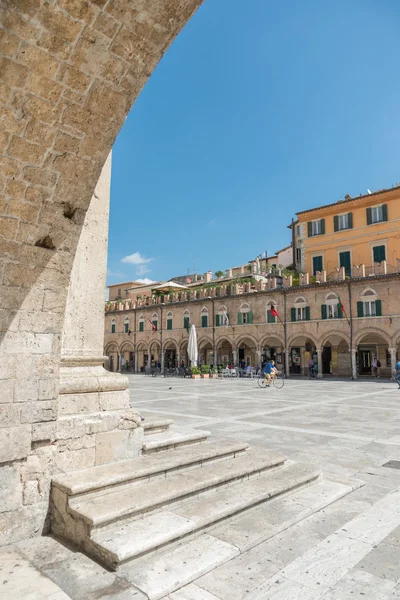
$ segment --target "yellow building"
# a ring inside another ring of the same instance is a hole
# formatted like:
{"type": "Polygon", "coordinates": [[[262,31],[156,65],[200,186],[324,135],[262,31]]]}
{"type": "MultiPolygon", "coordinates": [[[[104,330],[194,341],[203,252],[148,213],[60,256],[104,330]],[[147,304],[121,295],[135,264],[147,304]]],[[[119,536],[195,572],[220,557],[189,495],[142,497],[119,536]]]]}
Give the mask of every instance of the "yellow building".
{"type": "Polygon", "coordinates": [[[348,196],[342,201],[297,213],[299,230],[302,229],[304,233],[302,248],[303,254],[302,264],[304,270],[314,275],[318,271],[325,270],[328,275],[343,266],[350,277],[352,266],[364,264],[368,275],[374,272],[374,264],[386,261],[388,272],[398,271],[400,260],[400,186],[377,191],[367,195],[354,198],[348,196]]]}

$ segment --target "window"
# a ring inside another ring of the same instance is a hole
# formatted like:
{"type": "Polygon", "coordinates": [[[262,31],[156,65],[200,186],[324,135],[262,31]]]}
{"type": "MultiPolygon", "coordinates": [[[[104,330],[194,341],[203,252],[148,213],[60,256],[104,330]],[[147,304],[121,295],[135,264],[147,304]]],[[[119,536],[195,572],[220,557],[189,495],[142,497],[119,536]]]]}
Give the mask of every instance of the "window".
{"type": "Polygon", "coordinates": [[[238,323],[239,325],[246,324],[252,324],[253,322],[253,315],[248,304],[246,303],[240,307],[240,310],[238,314],[238,323]]]}
{"type": "Polygon", "coordinates": [[[328,319],[337,318],[338,316],[338,308],[337,304],[327,304],[327,317],[328,319]]]}
{"type": "Polygon", "coordinates": [[[111,323],[111,333],[116,333],[116,322],[114,318],[111,323]]]}
{"type": "Polygon", "coordinates": [[[129,318],[126,318],[124,322],[124,332],[127,333],[129,332],[129,318]]]}
{"type": "Polygon", "coordinates": [[[306,300],[302,297],[298,297],[295,302],[293,307],[291,309],[291,322],[300,321],[305,321],[310,320],[310,308],[307,304],[306,300]]]}
{"type": "Polygon", "coordinates": [[[388,220],[387,207],[386,203],[381,205],[367,208],[366,210],[367,216],[367,223],[368,225],[388,220]]]}
{"type": "Polygon", "coordinates": [[[325,219],[318,219],[320,220],[316,220],[308,222],[308,237],[319,235],[321,235],[325,233],[325,219]]]}
{"type": "Polygon", "coordinates": [[[340,302],[338,297],[335,293],[331,293],[326,296],[325,300],[325,304],[321,305],[321,319],[335,319],[343,317],[341,309],[339,311],[339,304],[340,302]]]}
{"type": "Polygon", "coordinates": [[[312,258],[313,268],[313,276],[315,276],[317,272],[317,271],[322,272],[323,268],[323,257],[321,256],[316,256],[312,258]]]}
{"type": "Polygon", "coordinates": [[[301,232],[300,227],[300,225],[297,225],[296,228],[296,235],[299,236],[300,236],[300,230],[301,232]]]}
{"type": "Polygon", "coordinates": [[[302,257],[302,255],[301,248],[296,248],[296,259],[299,263],[301,261],[302,257]]]}
{"type": "Polygon", "coordinates": [[[118,298],[121,298],[121,288],[119,288],[118,291],[118,298]]]}
{"type": "Polygon", "coordinates": [[[208,309],[205,307],[203,307],[201,311],[201,327],[208,327],[208,309]]]}
{"type": "Polygon", "coordinates": [[[344,251],[339,253],[339,267],[344,267],[345,271],[345,275],[349,277],[351,276],[351,255],[350,251],[344,251]]]}
{"type": "Polygon", "coordinates": [[[277,317],[272,315],[270,310],[274,308],[276,311],[276,307],[273,302],[269,302],[267,305],[267,309],[266,318],[267,323],[276,323],[277,321],[277,317]]]}
{"type": "Polygon", "coordinates": [[[386,260],[386,249],[385,245],[380,245],[382,246],[377,246],[373,247],[373,259],[374,263],[380,263],[385,260],[386,260]]]}
{"type": "Polygon", "coordinates": [[[173,328],[173,316],[172,312],[168,312],[166,318],[166,326],[167,330],[172,330],[173,328]]]}
{"type": "Polygon", "coordinates": [[[382,309],[381,300],[377,299],[377,295],[375,291],[371,289],[366,289],[361,296],[361,300],[357,302],[357,313],[358,317],[373,317],[382,315],[382,309]]]}
{"type": "Polygon", "coordinates": [[[190,327],[190,315],[189,311],[185,311],[184,315],[183,316],[183,328],[189,331],[190,327]]]}
{"type": "Polygon", "coordinates": [[[139,332],[143,332],[144,330],[144,317],[142,314],[139,318],[139,332]]]}
{"type": "Polygon", "coordinates": [[[354,226],[353,225],[352,213],[345,213],[347,214],[338,215],[334,216],[334,232],[343,230],[350,229],[354,226]]]}

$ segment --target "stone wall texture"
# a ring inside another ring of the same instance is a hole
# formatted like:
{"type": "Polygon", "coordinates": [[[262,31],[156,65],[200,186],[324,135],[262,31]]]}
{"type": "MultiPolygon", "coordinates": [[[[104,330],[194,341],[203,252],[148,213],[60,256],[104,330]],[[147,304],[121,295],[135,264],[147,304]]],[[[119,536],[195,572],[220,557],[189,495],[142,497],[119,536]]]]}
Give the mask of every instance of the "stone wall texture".
{"type": "MultiPolygon", "coordinates": [[[[54,437],[58,424],[59,365],[65,306],[71,270],[86,211],[102,168],[118,132],[140,91],[165,51],[202,1],[195,0],[4,0],[0,9],[0,124],[1,167],[0,174],[0,455],[0,545],[42,532],[46,527],[50,475],[55,463],[54,437]]],[[[82,465],[62,461],[60,468],[74,469],[82,465]]],[[[82,446],[82,457],[92,452],[91,447],[82,446]]]]}

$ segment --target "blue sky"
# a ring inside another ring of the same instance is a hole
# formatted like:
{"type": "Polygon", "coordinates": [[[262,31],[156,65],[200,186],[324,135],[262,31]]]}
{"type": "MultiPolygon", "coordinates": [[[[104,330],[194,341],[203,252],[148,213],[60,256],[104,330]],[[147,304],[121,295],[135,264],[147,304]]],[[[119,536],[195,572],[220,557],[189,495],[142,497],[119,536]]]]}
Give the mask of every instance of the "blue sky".
{"type": "Polygon", "coordinates": [[[113,157],[108,270],[108,283],[145,278],[166,279],[193,271],[219,270],[243,263],[265,250],[271,254],[291,241],[287,226],[295,212],[372,190],[391,186],[400,180],[400,82],[398,61],[400,54],[400,3],[396,0],[337,0],[333,2],[285,0],[281,3],[263,0],[206,0],[160,62],[131,111],[115,143],[113,157]]]}

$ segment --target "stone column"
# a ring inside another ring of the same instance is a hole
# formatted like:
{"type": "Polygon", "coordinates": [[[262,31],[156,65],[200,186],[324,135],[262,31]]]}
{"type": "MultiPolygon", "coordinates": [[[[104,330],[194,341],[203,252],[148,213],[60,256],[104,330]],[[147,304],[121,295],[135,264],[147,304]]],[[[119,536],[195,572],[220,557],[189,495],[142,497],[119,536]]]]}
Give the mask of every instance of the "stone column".
{"type": "Polygon", "coordinates": [[[396,377],[396,367],[395,369],[396,363],[396,357],[397,351],[396,353],[396,348],[389,348],[390,355],[391,359],[391,377],[394,381],[396,377]]]}
{"type": "Polygon", "coordinates": [[[161,349],[161,373],[164,373],[165,359],[165,353],[163,349],[161,349]]]}
{"type": "Polygon", "coordinates": [[[351,349],[351,359],[352,375],[352,379],[355,380],[357,379],[357,373],[356,358],[356,354],[357,350],[355,349],[351,349]]]}
{"type": "Polygon", "coordinates": [[[322,349],[318,348],[317,351],[318,368],[318,372],[317,376],[319,379],[323,377],[322,368],[322,349]]]}
{"type": "MultiPolygon", "coordinates": [[[[258,366],[261,367],[261,349],[257,349],[256,352],[256,358],[258,366]]],[[[257,365],[252,365],[255,366],[257,365]]]]}
{"type": "Polygon", "coordinates": [[[285,361],[286,377],[290,377],[290,365],[289,356],[289,352],[287,349],[285,352],[285,361]]]}
{"type": "Polygon", "coordinates": [[[237,361],[237,357],[238,355],[236,347],[235,349],[232,349],[233,362],[236,367],[238,363],[237,361]]]}
{"type": "MultiPolygon", "coordinates": [[[[67,299],[61,348],[60,393],[58,405],[58,437],[65,440],[68,427],[75,423],[83,437],[91,433],[97,432],[90,448],[86,448],[86,461],[77,461],[73,455],[65,459],[70,471],[137,455],[141,441],[134,440],[133,431],[140,423],[140,416],[129,407],[128,377],[107,371],[103,368],[104,318],[104,302],[106,274],[111,166],[111,153],[104,166],[86,215],[73,265],[67,299]],[[94,418],[99,425],[93,425],[94,418]]],[[[59,468],[64,469],[64,465],[60,463],[59,468]]]]}

